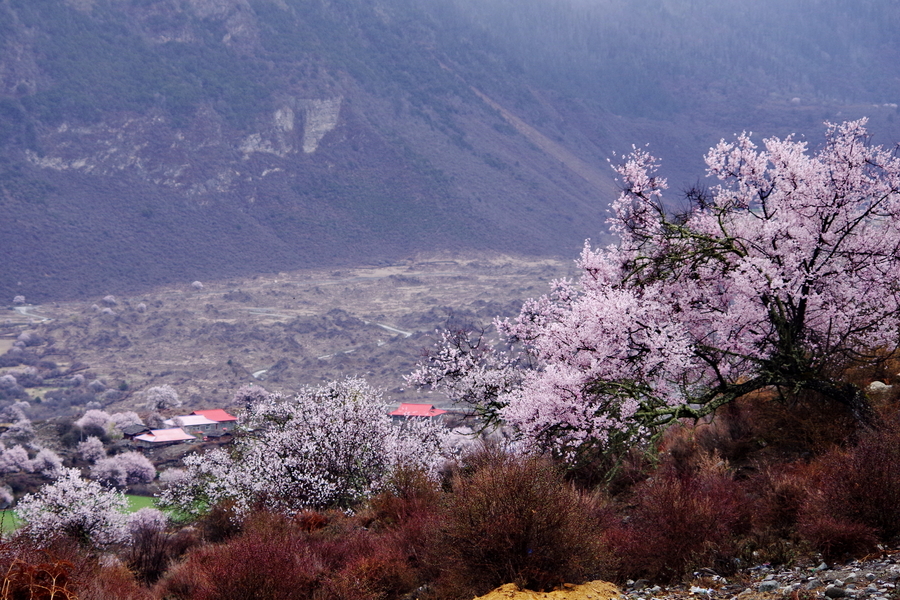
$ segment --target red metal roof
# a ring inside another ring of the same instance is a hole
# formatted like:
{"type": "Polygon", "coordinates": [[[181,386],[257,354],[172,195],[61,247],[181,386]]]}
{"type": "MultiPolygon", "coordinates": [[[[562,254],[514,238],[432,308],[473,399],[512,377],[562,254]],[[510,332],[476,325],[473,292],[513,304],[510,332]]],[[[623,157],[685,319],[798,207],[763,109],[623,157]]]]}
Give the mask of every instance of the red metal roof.
{"type": "Polygon", "coordinates": [[[205,410],[199,410],[193,411],[193,415],[201,415],[212,421],[223,422],[236,421],[237,417],[233,416],[222,409],[207,409],[205,410]]]}
{"type": "Polygon", "coordinates": [[[446,410],[438,409],[430,404],[402,403],[398,409],[390,413],[391,416],[422,417],[433,417],[447,412],[446,410]]]}

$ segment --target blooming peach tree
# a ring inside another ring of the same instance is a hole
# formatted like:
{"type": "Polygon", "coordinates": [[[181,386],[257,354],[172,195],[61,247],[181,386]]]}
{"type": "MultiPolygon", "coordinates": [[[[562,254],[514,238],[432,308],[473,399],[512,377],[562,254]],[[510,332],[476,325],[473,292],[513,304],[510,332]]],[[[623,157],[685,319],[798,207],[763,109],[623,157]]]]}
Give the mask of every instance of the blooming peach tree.
{"type": "Polygon", "coordinates": [[[849,364],[871,363],[897,348],[900,325],[900,162],[894,152],[871,144],[863,120],[827,126],[826,142],[812,153],[805,142],[793,138],[764,140],[760,149],[746,133],[714,146],[706,156],[709,175],[718,181],[709,190],[688,195],[692,206],[683,214],[672,216],[664,209],[665,180],[656,176],[658,161],[644,149],[636,148],[617,169],[624,190],[612,206],[611,226],[619,242],[603,249],[585,246],[579,261],[580,281],[556,281],[551,294],[525,303],[518,318],[496,322],[499,329],[537,360],[537,367],[522,374],[522,384],[502,397],[500,415],[536,447],[571,456],[586,447],[602,447],[616,440],[642,439],[680,418],[702,418],[734,399],[764,387],[790,393],[807,390],[845,406],[864,423],[874,418],[864,391],[840,379],[841,370],[849,364]]]}
{"type": "Polygon", "coordinates": [[[356,502],[389,485],[391,474],[399,467],[416,467],[432,473],[440,466],[446,438],[439,428],[428,423],[409,423],[402,427],[392,423],[380,392],[360,379],[349,378],[317,387],[308,387],[291,398],[272,393],[256,401],[239,419],[243,432],[230,453],[217,449],[202,455],[190,455],[184,458],[185,473],[171,481],[161,496],[161,503],[189,515],[200,514],[217,503],[231,501],[239,518],[259,505],[287,515],[305,508],[351,508],[356,502]]]}
{"type": "Polygon", "coordinates": [[[18,503],[16,510],[19,517],[27,523],[22,535],[28,535],[41,544],[58,536],[66,536],[86,545],[102,547],[124,542],[127,538],[128,530],[127,499],[123,494],[106,488],[99,483],[83,479],[77,469],[60,469],[58,478],[52,483],[42,487],[38,492],[24,496],[18,503]]]}

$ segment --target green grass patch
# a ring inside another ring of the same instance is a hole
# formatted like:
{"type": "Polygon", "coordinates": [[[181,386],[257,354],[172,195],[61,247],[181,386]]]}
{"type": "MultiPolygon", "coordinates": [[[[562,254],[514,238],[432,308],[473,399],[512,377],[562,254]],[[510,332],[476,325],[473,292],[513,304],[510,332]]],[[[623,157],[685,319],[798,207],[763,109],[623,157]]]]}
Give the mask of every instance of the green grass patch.
{"type": "Polygon", "coordinates": [[[0,533],[4,534],[12,532],[21,527],[23,523],[16,515],[12,509],[0,510],[0,533]]]}
{"type": "Polygon", "coordinates": [[[126,495],[128,502],[127,512],[135,512],[143,508],[156,508],[156,498],[154,497],[131,495],[126,495]]]}

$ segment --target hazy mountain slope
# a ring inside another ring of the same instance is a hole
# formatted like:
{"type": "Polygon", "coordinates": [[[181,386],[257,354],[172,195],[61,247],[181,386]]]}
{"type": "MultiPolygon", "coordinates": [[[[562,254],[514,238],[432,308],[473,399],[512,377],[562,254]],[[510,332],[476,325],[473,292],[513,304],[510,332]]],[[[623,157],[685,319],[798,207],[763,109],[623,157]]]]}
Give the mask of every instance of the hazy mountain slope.
{"type": "Polygon", "coordinates": [[[676,188],[702,172],[701,153],[719,138],[745,128],[778,136],[793,132],[821,135],[821,122],[871,114],[875,132],[894,140],[897,90],[897,8],[886,0],[871,0],[849,11],[836,2],[763,2],[755,13],[734,2],[654,0],[516,0],[0,0],[0,254],[0,299],[21,293],[33,301],[122,291],[159,283],[310,266],[390,261],[424,249],[471,249],[572,256],[586,237],[603,237],[605,205],[616,192],[605,158],[636,143],[652,142],[676,188]]]}

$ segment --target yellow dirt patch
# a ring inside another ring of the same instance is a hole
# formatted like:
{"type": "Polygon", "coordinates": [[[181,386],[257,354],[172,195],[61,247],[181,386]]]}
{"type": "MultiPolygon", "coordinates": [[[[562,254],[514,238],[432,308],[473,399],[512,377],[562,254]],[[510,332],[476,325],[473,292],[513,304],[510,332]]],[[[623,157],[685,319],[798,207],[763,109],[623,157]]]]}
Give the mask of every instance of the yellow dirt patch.
{"type": "Polygon", "coordinates": [[[579,585],[566,584],[555,590],[548,592],[538,592],[520,589],[514,584],[506,584],[475,600],[616,600],[622,597],[620,590],[613,584],[602,580],[597,580],[579,585]]]}

